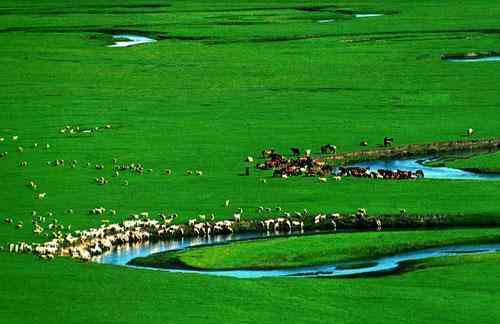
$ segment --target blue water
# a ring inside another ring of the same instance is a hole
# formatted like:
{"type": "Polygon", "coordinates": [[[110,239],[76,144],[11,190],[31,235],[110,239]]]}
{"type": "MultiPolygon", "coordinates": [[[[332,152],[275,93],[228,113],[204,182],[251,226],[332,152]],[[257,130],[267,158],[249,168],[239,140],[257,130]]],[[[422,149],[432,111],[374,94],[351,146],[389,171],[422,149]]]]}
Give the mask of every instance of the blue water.
{"type": "Polygon", "coordinates": [[[407,160],[381,160],[360,162],[352,165],[353,166],[365,168],[369,168],[374,171],[381,169],[386,169],[395,171],[398,170],[412,171],[421,170],[424,172],[424,177],[430,179],[441,179],[464,180],[500,180],[500,174],[482,174],[446,167],[430,167],[423,164],[430,159],[421,160],[423,159],[409,159],[407,160]]]}
{"type": "Polygon", "coordinates": [[[128,41],[120,41],[114,42],[114,44],[107,46],[110,47],[128,47],[143,44],[155,42],[157,40],[142,36],[125,34],[122,34],[118,35],[113,35],[113,38],[118,39],[128,39],[128,41]]]}
{"type": "Polygon", "coordinates": [[[455,62],[487,62],[500,61],[500,56],[492,56],[490,57],[475,58],[461,59],[449,59],[446,61],[455,62]]]}

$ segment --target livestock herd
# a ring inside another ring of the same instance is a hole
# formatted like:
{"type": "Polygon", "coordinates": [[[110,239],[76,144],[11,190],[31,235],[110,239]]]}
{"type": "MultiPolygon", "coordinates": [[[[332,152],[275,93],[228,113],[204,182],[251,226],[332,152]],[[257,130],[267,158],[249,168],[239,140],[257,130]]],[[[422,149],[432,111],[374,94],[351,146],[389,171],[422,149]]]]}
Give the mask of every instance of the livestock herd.
{"type": "MultiPolygon", "coordinates": [[[[154,220],[147,218],[126,220],[120,224],[114,224],[102,225],[98,228],[93,228],[86,230],[70,232],[64,234],[60,231],[54,232],[56,237],[49,241],[41,244],[22,242],[9,244],[9,251],[15,253],[33,253],[43,259],[51,259],[57,256],[69,256],[73,258],[89,261],[94,257],[98,256],[115,247],[127,244],[182,238],[186,236],[202,236],[228,234],[233,233],[234,221],[219,221],[211,223],[207,222],[197,223],[190,220],[186,225],[175,225],[171,224],[172,218],[162,221],[154,220]]],[[[35,225],[34,231],[40,229],[39,225],[35,225]]]]}
{"type": "MultiPolygon", "coordinates": [[[[169,217],[163,214],[159,214],[159,220],[149,218],[149,212],[137,214],[119,224],[104,224],[99,227],[86,230],[71,231],[71,226],[65,227],[55,219],[48,227],[52,232],[52,239],[44,243],[33,243],[21,242],[9,244],[8,250],[13,253],[33,253],[43,259],[52,259],[56,256],[65,256],[88,261],[114,248],[122,245],[152,241],[163,241],[171,239],[181,239],[187,237],[205,237],[221,235],[230,235],[235,232],[248,231],[258,231],[277,234],[289,234],[293,232],[303,233],[306,225],[311,229],[336,230],[338,226],[345,227],[368,228],[381,229],[382,223],[380,219],[368,217],[365,209],[359,209],[355,214],[348,216],[342,216],[338,213],[311,215],[305,209],[302,213],[296,212],[292,215],[288,213],[276,218],[271,218],[260,221],[250,221],[242,222],[242,211],[240,208],[233,216],[233,220],[225,220],[215,221],[212,215],[208,221],[206,215],[201,215],[197,218],[189,219],[185,224],[172,224],[176,217],[175,213],[169,217]]],[[[39,234],[45,229],[40,225],[43,221],[42,217],[36,216],[33,223],[33,232],[39,234]]],[[[106,209],[102,207],[90,209],[88,214],[97,215],[105,213],[106,209]]],[[[12,219],[6,219],[5,223],[12,223],[12,219]]]]}
{"type": "Polygon", "coordinates": [[[368,168],[354,167],[340,167],[336,174],[339,176],[349,176],[362,178],[381,179],[403,180],[408,179],[412,179],[423,178],[424,174],[422,170],[416,170],[415,172],[402,170],[396,170],[396,171],[384,169],[380,169],[376,171],[373,171],[368,168]]]}
{"type": "MultiPolygon", "coordinates": [[[[118,246],[149,241],[176,239],[187,237],[205,237],[213,235],[229,235],[235,232],[253,230],[277,233],[303,232],[305,228],[314,230],[321,229],[334,231],[338,228],[365,228],[381,230],[382,226],[382,219],[369,217],[364,209],[359,209],[354,215],[342,216],[336,213],[311,215],[307,212],[284,213],[283,216],[256,221],[242,221],[242,209],[233,214],[233,220],[215,221],[213,214],[209,218],[201,214],[198,218],[189,220],[184,224],[173,224],[176,214],[169,216],[159,214],[159,220],[149,219],[149,213],[145,212],[135,215],[119,224],[111,224],[103,219],[101,227],[78,231],[71,231],[71,225],[64,226],[55,219],[45,228],[44,224],[47,218],[38,216],[33,211],[33,234],[40,235],[46,230],[45,237],[49,240],[44,243],[33,243],[21,242],[8,244],[8,251],[16,253],[33,253],[44,259],[51,259],[57,256],[67,256],[87,261],[118,246]]],[[[319,176],[320,181],[326,181],[325,175],[334,175],[336,179],[347,176],[377,179],[413,179],[425,177],[421,170],[415,172],[400,170],[382,170],[372,171],[366,168],[354,167],[345,167],[335,168],[319,158],[311,158],[311,150],[305,150],[303,156],[299,148],[291,148],[293,158],[287,158],[271,149],[261,152],[266,161],[257,164],[257,169],[274,169],[274,176],[286,177],[300,175],[319,176]]],[[[112,169],[114,177],[118,177],[121,172],[127,171],[136,174],[151,173],[153,169],[146,169],[141,163],[119,164],[117,159],[114,159],[112,169]]],[[[89,210],[89,215],[117,215],[116,210],[99,207],[89,210]]],[[[27,186],[34,191],[37,199],[45,199],[47,193],[38,191],[38,184],[31,180],[27,186]]],[[[336,145],[326,144],[321,147],[321,154],[336,154],[337,149],[336,145]]],[[[83,130],[76,128],[66,127],[60,130],[62,134],[74,134],[83,130]]],[[[440,219],[425,220],[420,218],[415,224],[439,224],[440,219]]],[[[59,159],[46,163],[50,166],[59,167],[65,166],[65,161],[59,159]]],[[[23,228],[25,224],[21,221],[15,223],[12,218],[6,218],[4,223],[13,224],[18,228],[23,228]]],[[[108,184],[109,180],[103,177],[96,177],[95,182],[100,185],[108,184]]],[[[186,175],[204,175],[200,170],[187,170],[186,175]]],[[[394,139],[385,137],[384,146],[391,146],[394,139]]],[[[95,164],[95,170],[101,170],[105,168],[103,164],[95,164]]],[[[258,212],[271,211],[271,208],[258,207],[258,212]]],[[[72,168],[77,167],[78,161],[74,160],[70,163],[72,168]]],[[[165,169],[164,174],[171,175],[173,170],[165,169]]],[[[251,163],[255,160],[251,157],[247,157],[246,161],[251,163]]],[[[474,131],[468,128],[467,135],[471,136],[474,131]]],[[[13,136],[11,141],[17,141],[19,136],[13,136]]],[[[27,166],[28,162],[22,161],[20,166],[27,166]]],[[[230,203],[228,199],[223,206],[228,207],[230,203]]],[[[1,157],[7,157],[8,152],[3,152],[1,157]]],[[[23,153],[23,148],[19,146],[18,151],[23,153]]],[[[281,208],[277,207],[274,211],[281,212],[281,208]]],[[[50,145],[46,143],[45,148],[49,149],[50,145]]],[[[70,208],[67,213],[74,213],[70,208]]],[[[50,212],[47,217],[54,217],[50,212]]],[[[1,143],[6,138],[0,138],[1,143]]],[[[368,142],[362,142],[362,147],[368,142]]],[[[92,165],[87,162],[87,168],[92,165]]],[[[110,129],[109,125],[104,129],[110,129]]]]}
{"type": "Polygon", "coordinates": [[[390,170],[386,169],[372,170],[368,168],[354,167],[341,167],[337,168],[327,163],[320,158],[313,158],[308,154],[294,158],[288,158],[283,155],[277,153],[273,150],[267,150],[262,153],[266,160],[262,163],[257,163],[256,168],[263,170],[273,170],[273,176],[285,178],[292,176],[306,175],[307,176],[319,176],[322,182],[326,181],[326,176],[333,175],[338,180],[342,177],[354,177],[376,179],[384,179],[399,180],[423,178],[424,174],[422,170],[418,170],[414,172],[407,170],[390,170]]]}

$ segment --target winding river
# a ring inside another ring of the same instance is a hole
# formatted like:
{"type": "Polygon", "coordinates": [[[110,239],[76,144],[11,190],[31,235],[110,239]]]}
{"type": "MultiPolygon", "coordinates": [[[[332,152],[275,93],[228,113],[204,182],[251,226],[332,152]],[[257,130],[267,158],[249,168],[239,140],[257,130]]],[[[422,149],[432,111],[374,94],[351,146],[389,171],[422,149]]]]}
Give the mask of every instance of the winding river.
{"type": "Polygon", "coordinates": [[[127,41],[117,41],[107,47],[127,47],[144,44],[156,42],[156,40],[154,39],[143,36],[124,34],[123,34],[111,36],[115,39],[127,39],[127,41]]]}
{"type": "Polygon", "coordinates": [[[235,234],[227,236],[217,236],[209,238],[183,239],[175,241],[149,243],[133,246],[122,247],[106,253],[94,260],[98,263],[126,266],[134,268],[181,273],[190,273],[206,275],[240,278],[291,277],[345,277],[388,272],[398,270],[403,262],[419,260],[436,257],[451,256],[466,254],[474,254],[500,252],[500,244],[486,244],[446,246],[426,249],[367,260],[362,262],[342,262],[317,266],[301,267],[281,269],[257,270],[204,270],[156,268],[148,267],[139,267],[127,265],[132,259],[149,255],[153,253],[184,250],[184,249],[210,245],[227,244],[237,241],[262,238],[269,236],[261,233],[251,233],[249,234],[235,234]]]}
{"type": "MultiPolygon", "coordinates": [[[[288,236],[284,234],[278,235],[266,233],[243,233],[200,238],[186,238],[168,241],[162,241],[153,243],[149,242],[142,244],[118,247],[94,259],[94,262],[163,271],[192,273],[240,278],[254,278],[286,276],[291,277],[337,277],[363,275],[397,270],[403,262],[443,256],[452,256],[467,253],[483,253],[500,252],[500,244],[463,245],[438,247],[378,258],[355,264],[341,263],[316,266],[281,269],[257,270],[212,270],[172,269],[164,269],[141,267],[135,267],[127,264],[132,260],[139,257],[144,257],[154,253],[183,250],[189,248],[221,244],[229,244],[236,241],[259,239],[277,236],[288,236]]],[[[481,174],[445,167],[429,167],[424,164],[432,159],[410,159],[408,160],[382,160],[361,162],[353,165],[376,170],[381,169],[423,171],[426,178],[435,179],[488,180],[500,179],[500,174],[481,174]]],[[[301,233],[294,233],[290,235],[301,235],[301,233]]]]}
{"type": "Polygon", "coordinates": [[[454,59],[447,59],[447,61],[452,62],[489,62],[500,61],[500,56],[491,56],[489,57],[472,58],[454,59]]]}

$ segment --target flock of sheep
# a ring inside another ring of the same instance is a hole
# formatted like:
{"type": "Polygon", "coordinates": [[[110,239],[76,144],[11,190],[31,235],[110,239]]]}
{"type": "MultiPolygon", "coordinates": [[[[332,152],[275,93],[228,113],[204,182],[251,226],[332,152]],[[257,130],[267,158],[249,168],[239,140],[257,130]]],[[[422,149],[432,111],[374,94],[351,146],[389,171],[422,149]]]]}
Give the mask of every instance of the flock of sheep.
{"type": "MultiPolygon", "coordinates": [[[[311,229],[336,230],[338,225],[355,225],[359,227],[368,227],[380,230],[382,226],[381,220],[377,218],[368,218],[366,210],[360,209],[353,215],[346,217],[337,213],[312,215],[306,210],[292,214],[286,213],[279,217],[266,219],[261,221],[246,221],[243,225],[242,216],[243,211],[240,207],[233,215],[233,220],[225,220],[215,221],[212,214],[207,221],[207,216],[203,215],[190,219],[185,224],[172,224],[178,215],[174,214],[167,216],[163,214],[158,215],[158,219],[150,219],[148,211],[132,215],[129,219],[117,224],[104,224],[99,227],[86,230],[71,231],[70,224],[66,228],[68,232],[64,232],[65,227],[55,219],[49,224],[48,229],[52,230],[52,239],[44,243],[33,243],[21,242],[9,244],[8,250],[13,253],[33,253],[43,259],[52,259],[56,256],[66,256],[87,261],[116,247],[127,244],[174,239],[180,239],[186,237],[208,237],[212,235],[229,235],[233,233],[248,230],[253,230],[278,234],[289,234],[293,232],[303,233],[306,222],[309,223],[311,229]]],[[[45,217],[35,216],[33,231],[39,234],[44,231],[40,224],[45,222],[45,217]]],[[[106,209],[102,207],[90,209],[88,214],[99,215],[106,213],[106,209]]],[[[271,208],[259,207],[258,211],[271,211],[271,208]]],[[[11,223],[12,219],[6,219],[5,222],[11,223]]],[[[275,210],[282,210],[278,206],[275,210]]]]}

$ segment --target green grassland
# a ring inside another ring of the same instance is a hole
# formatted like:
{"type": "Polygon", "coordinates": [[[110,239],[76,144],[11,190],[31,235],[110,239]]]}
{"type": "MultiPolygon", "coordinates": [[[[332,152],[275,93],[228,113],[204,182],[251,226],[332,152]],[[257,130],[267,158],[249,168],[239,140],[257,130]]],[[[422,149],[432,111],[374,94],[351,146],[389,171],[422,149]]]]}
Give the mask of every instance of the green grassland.
{"type": "MultiPolygon", "coordinates": [[[[76,229],[100,225],[100,218],[87,215],[88,209],[100,206],[117,209],[119,215],[102,217],[115,222],[140,211],[179,213],[179,222],[202,213],[215,212],[220,219],[229,217],[237,206],[245,209],[244,217],[253,217],[256,206],[280,206],[286,210],[351,212],[362,206],[371,214],[397,214],[402,207],[412,214],[445,214],[483,218],[496,217],[500,212],[498,200],[500,181],[424,181],[378,182],[350,179],[322,184],[313,178],[269,179],[265,185],[258,180],[272,174],[253,170],[250,177],[237,176],[246,166],[243,159],[271,146],[283,152],[294,146],[318,151],[321,144],[334,143],[342,152],[360,149],[359,142],[366,139],[372,149],[388,135],[401,144],[463,139],[466,128],[473,127],[477,138],[500,137],[498,122],[500,64],[458,64],[439,60],[443,53],[498,49],[500,5],[490,1],[381,1],[365,0],[352,2],[242,1],[219,2],[201,1],[107,1],[5,0],[0,5],[0,138],[0,152],[9,152],[8,157],[0,160],[0,218],[10,217],[25,224],[22,230],[11,224],[0,224],[0,245],[19,240],[42,240],[31,232],[31,211],[53,212],[59,221],[76,229]],[[157,43],[128,48],[108,48],[113,33],[128,33],[163,38],[157,43]],[[112,161],[116,158],[122,163],[140,162],[154,171],[141,175],[125,173],[113,178],[112,161]],[[88,135],[69,136],[58,133],[63,126],[100,127],[108,124],[113,127],[88,135]],[[353,19],[348,12],[387,12],[384,17],[353,19]],[[64,158],[66,167],[48,167],[46,162],[64,158]],[[102,175],[111,182],[100,187],[92,181],[102,175]],[[184,175],[187,169],[205,171],[202,177],[184,175]],[[39,184],[36,193],[25,186],[30,180],[39,184]],[[39,191],[48,193],[44,200],[34,199],[39,191]],[[317,23],[322,19],[336,19],[335,23],[317,23]],[[104,170],[95,170],[94,164],[105,164],[104,170]],[[26,168],[18,166],[23,159],[30,163],[26,168]],[[231,208],[222,207],[227,198],[231,201],[231,208]],[[163,175],[166,168],[174,170],[171,176],[163,175]],[[69,167],[72,160],[79,161],[75,169],[69,167]]],[[[219,322],[323,322],[336,318],[336,322],[433,323],[468,321],[490,323],[500,318],[497,309],[484,306],[497,298],[498,270],[494,261],[427,269],[398,277],[355,281],[278,279],[249,281],[151,272],[80,263],[64,259],[46,263],[30,257],[0,253],[1,322],[20,323],[138,322],[202,323],[219,322]],[[51,312],[37,309],[47,303],[51,312]]],[[[500,163],[496,154],[489,163],[500,163]]]]}
{"type": "Polygon", "coordinates": [[[475,156],[465,159],[459,159],[447,162],[445,164],[450,167],[486,173],[498,173],[500,170],[499,153],[493,153],[489,154],[475,156]]]}
{"type": "Polygon", "coordinates": [[[178,252],[162,252],[134,260],[133,265],[166,268],[175,264],[182,264],[189,267],[204,269],[266,269],[296,267],[312,265],[330,264],[348,261],[362,261],[371,260],[377,257],[444,245],[465,244],[496,243],[500,242],[500,229],[461,229],[459,230],[386,232],[345,233],[326,235],[316,235],[301,237],[280,238],[240,242],[212,247],[201,247],[178,252]]]}
{"type": "Polygon", "coordinates": [[[31,256],[8,255],[1,258],[2,278],[0,282],[2,306],[0,323],[24,323],[34,321],[41,323],[135,323],[139,322],[160,323],[217,323],[221,322],[246,323],[250,320],[262,323],[275,323],[285,321],[292,323],[323,323],[333,319],[340,323],[358,323],[362,322],[381,323],[454,323],[458,320],[479,323],[493,323],[500,317],[498,307],[490,307],[498,302],[498,270],[499,254],[492,255],[453,257],[448,260],[434,260],[429,264],[419,264],[419,270],[400,275],[367,279],[271,279],[245,280],[134,270],[118,267],[78,263],[62,258],[50,263],[37,261],[31,256]]]}

